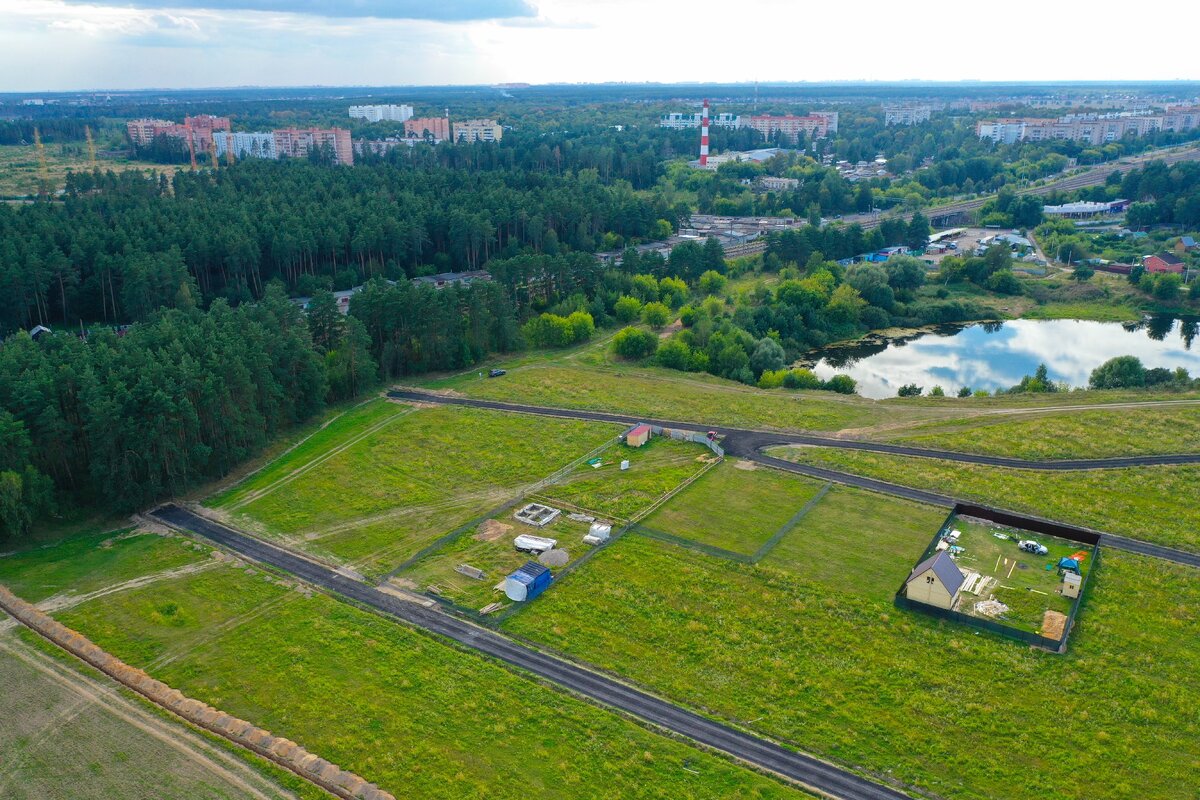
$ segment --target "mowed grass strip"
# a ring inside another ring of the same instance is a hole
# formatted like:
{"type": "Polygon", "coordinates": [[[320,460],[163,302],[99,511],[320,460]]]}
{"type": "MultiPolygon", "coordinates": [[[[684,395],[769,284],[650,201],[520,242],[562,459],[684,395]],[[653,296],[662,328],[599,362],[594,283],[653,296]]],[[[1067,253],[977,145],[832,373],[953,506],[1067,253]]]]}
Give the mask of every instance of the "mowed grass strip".
{"type": "MultiPolygon", "coordinates": [[[[903,539],[917,540],[916,530],[870,552],[879,563],[869,570],[813,552],[814,577],[803,562],[788,570],[739,564],[641,537],[623,537],[550,592],[506,622],[505,629],[635,681],[657,692],[798,745],[829,759],[917,787],[923,793],[958,800],[1025,800],[1032,797],[1191,800],[1195,786],[1180,776],[1194,774],[1200,761],[1200,673],[1200,584],[1196,570],[1120,552],[1106,553],[1067,655],[1048,654],[996,636],[895,608],[890,597],[913,563],[903,539]]],[[[806,540],[823,535],[830,549],[864,553],[871,547],[872,531],[823,528],[800,532],[806,540]]],[[[872,524],[877,531],[901,521],[908,507],[883,500],[872,524]]],[[[940,522],[940,509],[927,514],[940,522]]]]}
{"type": "Polygon", "coordinates": [[[435,407],[409,413],[264,496],[241,507],[237,512],[255,523],[265,532],[286,534],[310,531],[396,509],[436,504],[464,492],[473,493],[492,488],[514,488],[540,479],[617,435],[619,426],[456,407],[435,407]]]}
{"type": "Polygon", "coordinates": [[[643,521],[647,527],[704,544],[751,556],[819,492],[822,484],[813,480],[773,470],[760,468],[750,470],[738,467],[734,461],[726,460],[681,491],[643,521]]]}
{"type": "Polygon", "coordinates": [[[918,446],[966,452],[1035,459],[1099,458],[1153,454],[1200,453],[1200,404],[1193,406],[1176,406],[1078,411],[1022,417],[993,417],[957,420],[943,423],[928,423],[904,432],[893,440],[918,446]]]}
{"type": "Polygon", "coordinates": [[[0,582],[28,601],[36,603],[56,594],[69,593],[81,595],[148,574],[177,568],[207,560],[209,547],[197,548],[191,540],[175,536],[165,536],[126,529],[121,531],[100,532],[73,536],[56,544],[0,555],[0,582]]]}
{"type": "Polygon", "coordinates": [[[651,798],[784,798],[809,796],[716,756],[651,732],[612,713],[526,679],[489,660],[452,648],[402,625],[319,594],[304,596],[263,577],[228,568],[197,581],[193,576],[160,587],[77,608],[61,619],[136,666],[143,666],[168,649],[179,655],[150,673],[190,695],[286,737],[382,786],[398,797],[651,798]],[[251,613],[257,604],[273,603],[269,613],[251,613]]]}
{"type": "Polygon", "coordinates": [[[772,448],[769,454],[782,458],[874,478],[1035,515],[1188,550],[1200,550],[1200,506],[1195,501],[1200,483],[1200,465],[1163,466],[1059,472],[1012,469],[920,458],[822,448],[781,448],[772,448]]]}
{"type": "MultiPolygon", "coordinates": [[[[502,379],[459,379],[434,385],[448,385],[472,397],[566,408],[599,409],[660,419],[748,427],[825,430],[864,426],[883,420],[886,409],[875,401],[823,392],[766,391],[705,375],[682,373],[665,369],[593,368],[572,365],[538,364],[516,368],[502,379]]],[[[911,413],[918,417],[924,414],[919,408],[911,413]]]]}

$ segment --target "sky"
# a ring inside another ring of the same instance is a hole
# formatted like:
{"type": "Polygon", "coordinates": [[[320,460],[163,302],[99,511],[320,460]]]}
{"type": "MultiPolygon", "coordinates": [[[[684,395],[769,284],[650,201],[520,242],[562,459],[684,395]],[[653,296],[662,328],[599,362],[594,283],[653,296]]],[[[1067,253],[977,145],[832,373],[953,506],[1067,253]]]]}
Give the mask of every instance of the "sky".
{"type": "Polygon", "coordinates": [[[1174,24],[1193,31],[1200,15],[1189,1],[1142,0],[1133,14],[1128,4],[1097,0],[1083,6],[1043,0],[1011,0],[1005,3],[964,3],[959,0],[861,0],[809,3],[793,0],[315,0],[126,0],[0,0],[0,92],[244,86],[378,86],[577,82],[675,82],[971,80],[1023,81],[1200,79],[1200,58],[1168,34],[1174,24]]]}

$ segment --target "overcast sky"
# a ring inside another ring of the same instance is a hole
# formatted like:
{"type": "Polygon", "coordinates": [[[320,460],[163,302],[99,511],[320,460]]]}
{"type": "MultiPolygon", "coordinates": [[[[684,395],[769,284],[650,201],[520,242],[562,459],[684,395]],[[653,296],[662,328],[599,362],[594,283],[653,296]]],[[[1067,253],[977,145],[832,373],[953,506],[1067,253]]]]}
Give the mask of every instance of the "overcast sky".
{"type": "Polygon", "coordinates": [[[406,85],[630,81],[990,80],[1163,80],[1200,78],[1200,60],[1187,42],[1200,21],[1194,0],[1142,0],[1135,5],[1102,0],[1080,5],[1051,0],[965,3],[960,0],[815,2],[795,0],[275,0],[135,0],[111,3],[76,0],[0,0],[0,91],[211,87],[249,85],[406,85]]]}

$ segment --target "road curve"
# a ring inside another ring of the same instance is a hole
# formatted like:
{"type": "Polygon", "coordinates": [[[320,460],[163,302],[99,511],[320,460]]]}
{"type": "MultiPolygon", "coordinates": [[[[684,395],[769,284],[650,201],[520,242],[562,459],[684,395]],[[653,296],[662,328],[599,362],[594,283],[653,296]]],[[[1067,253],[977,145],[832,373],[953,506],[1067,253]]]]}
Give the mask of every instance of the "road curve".
{"type": "Polygon", "coordinates": [[[448,614],[396,598],[362,582],[348,578],[330,568],[170,503],[150,512],[150,516],[174,528],[197,534],[248,558],[279,569],[326,590],[534,674],[553,683],[757,767],[774,772],[815,791],[842,800],[909,800],[910,796],[829,763],[715,721],[566,660],[542,652],[448,614]]]}
{"type": "Polygon", "coordinates": [[[495,410],[544,415],[584,420],[628,424],[643,422],[670,428],[713,430],[723,436],[723,445],[728,453],[745,458],[752,458],[756,452],[771,446],[795,444],[875,452],[897,455],[929,458],[981,465],[1034,470],[1065,471],[1151,466],[1193,464],[1200,463],[1200,453],[1192,453],[1085,459],[1035,460],[952,451],[823,436],[707,425],[703,423],[674,421],[588,410],[563,409],[442,395],[413,390],[392,390],[387,393],[390,398],[412,401],[466,406],[495,410]]]}
{"type": "MultiPolygon", "coordinates": [[[[762,450],[772,446],[798,444],[860,450],[939,459],[991,466],[1056,471],[1200,463],[1200,454],[1182,454],[1101,459],[1077,459],[1058,461],[1033,461],[797,434],[750,430],[624,415],[606,412],[552,408],[442,395],[410,390],[392,390],[387,393],[392,399],[466,406],[494,410],[621,424],[644,422],[670,428],[712,430],[723,436],[722,444],[728,454],[787,471],[934,505],[953,507],[959,500],[952,497],[850,473],[794,462],[765,454],[762,450]]],[[[1101,536],[1100,545],[1200,568],[1200,554],[1095,530],[1101,536]]]]}

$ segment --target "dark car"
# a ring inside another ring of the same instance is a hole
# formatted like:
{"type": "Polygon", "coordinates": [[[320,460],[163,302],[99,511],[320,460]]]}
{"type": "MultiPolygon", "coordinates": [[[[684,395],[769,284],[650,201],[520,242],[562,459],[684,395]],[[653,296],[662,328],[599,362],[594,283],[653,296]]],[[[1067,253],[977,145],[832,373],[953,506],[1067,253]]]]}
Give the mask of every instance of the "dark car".
{"type": "Polygon", "coordinates": [[[506,370],[502,369],[493,369],[489,371],[488,375],[493,378],[502,376],[506,374],[506,370]]]}

